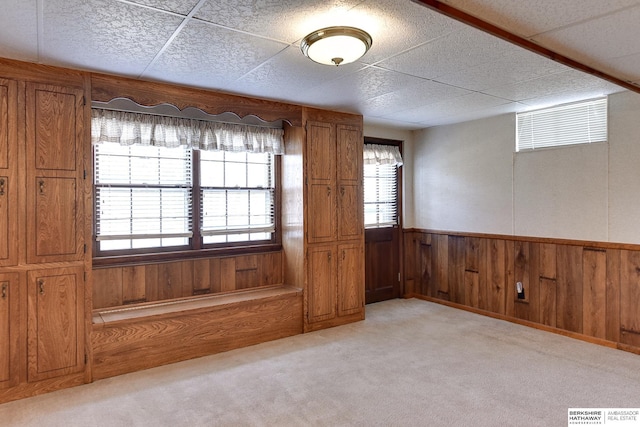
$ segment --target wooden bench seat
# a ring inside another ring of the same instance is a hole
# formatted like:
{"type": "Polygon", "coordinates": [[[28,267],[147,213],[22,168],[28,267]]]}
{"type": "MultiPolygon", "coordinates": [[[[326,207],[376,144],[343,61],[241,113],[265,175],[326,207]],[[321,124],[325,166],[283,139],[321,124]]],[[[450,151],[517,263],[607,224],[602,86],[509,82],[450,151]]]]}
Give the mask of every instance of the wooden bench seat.
{"type": "Polygon", "coordinates": [[[92,373],[94,379],[109,377],[174,362],[216,353],[302,333],[303,325],[302,290],[291,286],[277,285],[218,295],[180,299],[158,303],[148,303],[131,306],[97,310],[93,311],[92,352],[92,373]]]}

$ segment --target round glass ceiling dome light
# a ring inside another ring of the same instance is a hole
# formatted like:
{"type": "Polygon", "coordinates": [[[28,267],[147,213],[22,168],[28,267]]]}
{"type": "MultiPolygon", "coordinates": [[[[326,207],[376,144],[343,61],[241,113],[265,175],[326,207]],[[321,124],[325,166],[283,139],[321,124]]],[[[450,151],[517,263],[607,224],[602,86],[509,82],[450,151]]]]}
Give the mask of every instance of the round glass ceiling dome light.
{"type": "Polygon", "coordinates": [[[372,38],[368,33],[358,28],[341,26],[335,26],[322,29],[313,32],[308,35],[302,40],[301,47],[302,52],[313,61],[321,64],[338,66],[339,65],[351,63],[359,59],[368,51],[372,44],[372,38]]]}

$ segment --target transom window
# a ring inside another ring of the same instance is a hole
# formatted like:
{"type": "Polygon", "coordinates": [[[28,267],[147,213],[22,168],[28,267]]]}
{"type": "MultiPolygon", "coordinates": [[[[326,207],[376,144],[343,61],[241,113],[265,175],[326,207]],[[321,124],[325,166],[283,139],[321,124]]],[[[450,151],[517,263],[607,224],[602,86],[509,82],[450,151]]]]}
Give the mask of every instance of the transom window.
{"type": "Polygon", "coordinates": [[[229,132],[215,133],[216,123],[203,125],[200,121],[178,119],[160,129],[157,123],[149,129],[139,126],[140,114],[94,110],[92,133],[94,146],[95,224],[96,254],[100,256],[119,254],[263,244],[276,242],[276,184],[274,151],[278,152],[282,134],[281,129],[258,130],[261,136],[249,135],[243,125],[229,132]],[[189,134],[188,125],[197,130],[199,134],[189,134]],[[275,151],[268,139],[275,135],[275,151]],[[124,135],[135,141],[128,146],[124,135]],[[230,151],[225,143],[236,147],[230,151]]]}
{"type": "Polygon", "coordinates": [[[567,104],[517,114],[516,143],[516,151],[530,150],[569,145],[603,142],[607,142],[607,97],[567,104]]]}

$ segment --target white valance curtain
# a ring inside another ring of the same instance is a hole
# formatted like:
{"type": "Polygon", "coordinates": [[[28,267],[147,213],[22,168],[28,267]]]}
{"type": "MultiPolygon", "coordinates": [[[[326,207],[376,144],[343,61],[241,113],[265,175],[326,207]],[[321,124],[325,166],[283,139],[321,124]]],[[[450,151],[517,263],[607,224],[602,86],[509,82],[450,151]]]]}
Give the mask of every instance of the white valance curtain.
{"type": "Polygon", "coordinates": [[[403,162],[400,151],[398,146],[392,145],[366,144],[364,146],[364,165],[389,165],[402,166],[403,162]]]}
{"type": "Polygon", "coordinates": [[[171,148],[183,145],[202,150],[284,154],[283,133],[282,129],[237,124],[223,123],[201,120],[136,113],[93,108],[91,130],[93,143],[110,142],[125,145],[147,145],[171,148]]]}

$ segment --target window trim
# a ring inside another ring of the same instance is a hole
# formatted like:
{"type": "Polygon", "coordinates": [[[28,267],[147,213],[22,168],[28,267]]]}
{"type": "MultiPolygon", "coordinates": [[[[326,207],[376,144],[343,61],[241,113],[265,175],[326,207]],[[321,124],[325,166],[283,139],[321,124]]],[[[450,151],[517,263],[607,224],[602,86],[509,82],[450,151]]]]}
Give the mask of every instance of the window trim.
{"type": "MultiPolygon", "coordinates": [[[[273,154],[274,186],[274,222],[275,230],[271,240],[257,241],[253,242],[249,241],[203,245],[200,230],[200,150],[191,148],[192,152],[192,169],[193,179],[192,186],[193,192],[192,197],[193,235],[188,246],[159,247],[103,251],[99,251],[99,243],[96,238],[97,216],[95,198],[95,184],[92,183],[92,219],[93,223],[92,232],[92,266],[112,266],[178,260],[188,258],[203,258],[217,256],[226,256],[277,251],[282,249],[280,212],[281,212],[281,156],[273,154]]],[[[92,165],[95,165],[95,151],[92,146],[92,165]]]]}

